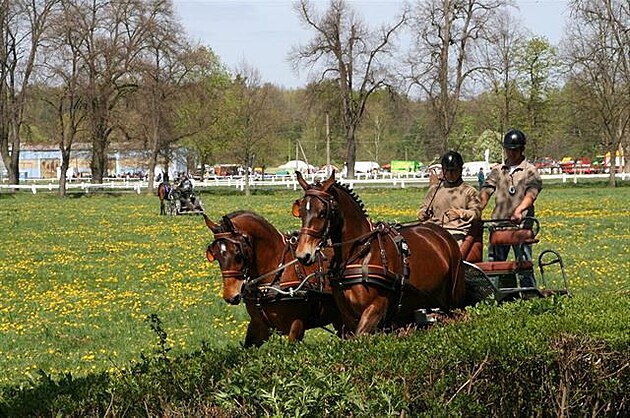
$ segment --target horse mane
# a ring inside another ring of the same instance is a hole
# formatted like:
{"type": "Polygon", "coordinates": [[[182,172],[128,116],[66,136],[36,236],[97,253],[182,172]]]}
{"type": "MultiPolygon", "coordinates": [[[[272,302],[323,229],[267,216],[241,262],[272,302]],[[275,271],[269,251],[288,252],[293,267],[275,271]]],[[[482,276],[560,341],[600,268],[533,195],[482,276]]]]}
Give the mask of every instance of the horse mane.
{"type": "MultiPolygon", "coordinates": [[[[273,230],[277,230],[277,228],[267,220],[263,217],[255,212],[246,210],[237,210],[223,216],[232,220],[237,217],[244,216],[248,216],[255,219],[256,221],[273,230]]],[[[226,232],[226,227],[224,223],[223,218],[219,224],[219,232],[226,232]]]]}
{"type": "Polygon", "coordinates": [[[364,205],[364,204],[355,191],[351,189],[348,185],[336,181],[333,185],[334,188],[339,189],[349,195],[360,210],[364,216],[369,217],[364,205]]]}

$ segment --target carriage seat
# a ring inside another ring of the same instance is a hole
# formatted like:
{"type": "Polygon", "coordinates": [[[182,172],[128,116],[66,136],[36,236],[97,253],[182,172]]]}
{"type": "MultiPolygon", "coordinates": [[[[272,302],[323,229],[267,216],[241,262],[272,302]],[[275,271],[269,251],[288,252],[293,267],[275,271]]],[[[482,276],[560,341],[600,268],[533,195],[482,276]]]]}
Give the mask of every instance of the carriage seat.
{"type": "Polygon", "coordinates": [[[518,245],[539,243],[539,240],[534,236],[534,230],[528,229],[507,228],[509,229],[495,229],[490,231],[489,243],[493,245],[518,245]]]}
{"type": "Polygon", "coordinates": [[[474,263],[485,272],[492,275],[507,274],[511,274],[529,270],[533,270],[533,262],[530,260],[523,260],[521,256],[522,251],[520,246],[528,244],[534,244],[540,241],[535,236],[534,231],[530,229],[518,228],[508,228],[496,229],[490,228],[490,232],[489,243],[493,245],[512,245],[518,247],[516,260],[506,261],[480,261],[474,263]]]}
{"type": "Polygon", "coordinates": [[[475,265],[488,274],[496,275],[503,274],[512,274],[514,273],[533,269],[533,263],[531,260],[521,261],[511,260],[513,261],[494,261],[476,262],[475,265]]]}
{"type": "Polygon", "coordinates": [[[477,219],[472,221],[471,229],[464,239],[460,247],[463,261],[464,260],[471,263],[477,263],[483,261],[483,225],[481,221],[477,219]]]}

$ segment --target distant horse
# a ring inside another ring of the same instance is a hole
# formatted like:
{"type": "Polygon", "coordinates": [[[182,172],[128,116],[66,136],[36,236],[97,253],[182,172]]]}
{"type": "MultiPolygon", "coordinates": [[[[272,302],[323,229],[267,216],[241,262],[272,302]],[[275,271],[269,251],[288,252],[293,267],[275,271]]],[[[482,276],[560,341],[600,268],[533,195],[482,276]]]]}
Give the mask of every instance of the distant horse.
{"type": "Polygon", "coordinates": [[[298,182],[305,191],[305,196],[294,203],[293,214],[302,218],[302,224],[296,249],[296,257],[307,266],[314,262],[319,251],[331,242],[335,254],[330,266],[333,295],[341,312],[345,329],[358,334],[371,333],[380,329],[401,327],[414,323],[415,311],[420,308],[435,308],[446,311],[464,306],[466,292],[461,254],[457,243],[449,233],[438,226],[416,223],[405,226],[393,226],[383,223],[373,223],[368,217],[358,197],[346,187],[335,181],[334,173],[322,183],[309,185],[297,171],[298,182]]]}
{"type": "Polygon", "coordinates": [[[166,215],[166,209],[165,200],[167,200],[170,187],[167,182],[164,182],[160,183],[157,190],[157,194],[160,200],[160,215],[166,215]]]}
{"type": "Polygon", "coordinates": [[[219,224],[215,223],[203,214],[207,225],[214,234],[214,240],[208,247],[206,254],[209,261],[218,260],[222,272],[223,280],[223,299],[228,303],[235,305],[243,299],[251,319],[247,329],[245,346],[260,345],[269,338],[271,329],[277,330],[292,341],[301,341],[307,329],[322,327],[332,323],[339,336],[342,328],[340,314],[334,303],[328,282],[323,275],[328,263],[320,257],[316,266],[306,268],[298,263],[294,255],[295,240],[281,233],[265,219],[253,212],[237,211],[224,216],[219,224]]]}

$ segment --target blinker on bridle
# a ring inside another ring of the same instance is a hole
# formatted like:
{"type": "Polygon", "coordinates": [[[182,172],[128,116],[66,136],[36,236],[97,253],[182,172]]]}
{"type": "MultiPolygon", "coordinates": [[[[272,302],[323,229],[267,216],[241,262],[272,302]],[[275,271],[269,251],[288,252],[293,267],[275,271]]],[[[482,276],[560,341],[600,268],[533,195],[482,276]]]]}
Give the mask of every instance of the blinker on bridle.
{"type": "Polygon", "coordinates": [[[332,194],[312,188],[305,191],[305,196],[311,196],[321,201],[326,206],[326,227],[321,232],[307,227],[302,227],[299,232],[320,240],[320,245],[328,239],[329,232],[330,230],[332,217],[336,210],[336,202],[332,194]]]}
{"type": "Polygon", "coordinates": [[[243,262],[244,268],[241,270],[221,270],[222,274],[224,278],[233,278],[240,280],[249,281],[249,270],[250,260],[248,260],[246,251],[245,250],[245,244],[250,245],[247,241],[247,236],[231,230],[230,232],[214,233],[214,241],[208,247],[208,252],[213,244],[218,241],[221,240],[227,241],[235,245],[239,248],[244,259],[243,262]]]}

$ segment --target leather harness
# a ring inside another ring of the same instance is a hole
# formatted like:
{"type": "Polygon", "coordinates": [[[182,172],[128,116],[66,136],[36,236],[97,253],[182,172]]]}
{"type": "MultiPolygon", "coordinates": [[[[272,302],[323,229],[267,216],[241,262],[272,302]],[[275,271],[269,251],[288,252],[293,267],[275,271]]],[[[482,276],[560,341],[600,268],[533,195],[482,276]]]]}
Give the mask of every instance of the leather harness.
{"type": "MultiPolygon", "coordinates": [[[[397,309],[400,309],[405,288],[410,273],[408,259],[410,252],[406,241],[396,228],[384,222],[374,224],[368,219],[370,226],[370,231],[362,235],[347,241],[327,244],[333,247],[340,247],[347,244],[353,244],[347,260],[340,260],[336,256],[331,265],[328,272],[330,282],[333,287],[345,288],[359,284],[372,285],[395,293],[398,297],[397,309]],[[390,269],[384,244],[384,240],[391,240],[401,262],[401,270],[396,272],[390,269]],[[375,239],[377,240],[380,257],[380,264],[369,264],[370,250],[375,239]]],[[[307,189],[305,195],[317,198],[326,206],[326,214],[327,224],[323,231],[319,231],[305,227],[301,228],[300,232],[320,240],[320,246],[330,241],[329,236],[331,224],[338,212],[337,202],[332,194],[316,189],[307,189]]]]}
{"type": "Polygon", "coordinates": [[[232,278],[245,281],[242,293],[245,302],[254,302],[267,326],[274,326],[264,310],[265,306],[282,302],[292,302],[313,300],[321,303],[332,298],[332,293],[324,290],[323,256],[318,257],[318,268],[314,275],[316,280],[309,280],[303,266],[297,260],[295,253],[296,240],[292,236],[289,240],[284,235],[285,246],[280,260],[284,261],[288,254],[291,254],[291,262],[279,265],[278,268],[254,278],[250,278],[250,268],[252,264],[253,245],[248,236],[237,231],[214,233],[215,242],[219,240],[225,240],[239,247],[244,258],[242,270],[221,270],[223,278],[232,278]],[[281,282],[282,272],[293,263],[298,280],[281,282]],[[269,283],[259,283],[262,279],[274,275],[273,280],[269,283]]]}

